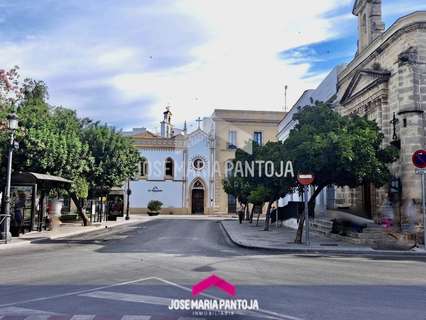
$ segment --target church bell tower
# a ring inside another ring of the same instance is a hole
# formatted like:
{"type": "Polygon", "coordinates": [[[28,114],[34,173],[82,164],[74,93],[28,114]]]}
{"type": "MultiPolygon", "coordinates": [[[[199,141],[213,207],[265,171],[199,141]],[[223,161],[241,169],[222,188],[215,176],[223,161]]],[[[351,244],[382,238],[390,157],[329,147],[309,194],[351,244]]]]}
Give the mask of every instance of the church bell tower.
{"type": "Polygon", "coordinates": [[[165,112],[163,112],[163,120],[161,123],[161,137],[166,138],[171,138],[173,133],[173,126],[171,122],[172,112],[171,114],[170,108],[168,105],[165,112]]]}
{"type": "Polygon", "coordinates": [[[385,28],[384,22],[382,20],[382,0],[356,0],[354,6],[353,10],[353,14],[358,17],[358,53],[362,52],[365,48],[379,36],[384,32],[385,28]]]}

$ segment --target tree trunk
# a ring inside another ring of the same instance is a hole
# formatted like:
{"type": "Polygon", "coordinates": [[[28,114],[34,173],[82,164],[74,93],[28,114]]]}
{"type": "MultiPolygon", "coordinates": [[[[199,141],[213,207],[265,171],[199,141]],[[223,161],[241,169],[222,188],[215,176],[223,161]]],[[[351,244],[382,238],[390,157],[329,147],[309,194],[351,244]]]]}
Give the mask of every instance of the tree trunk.
{"type": "Polygon", "coordinates": [[[257,217],[256,225],[257,227],[259,222],[260,216],[262,213],[263,208],[264,204],[263,203],[260,207],[260,210],[257,217]]]}
{"type": "Polygon", "coordinates": [[[254,210],[254,206],[255,208],[254,204],[253,204],[250,215],[250,218],[249,221],[251,225],[253,222],[254,210]]]}
{"type": "Polygon", "coordinates": [[[249,221],[250,217],[249,206],[247,202],[245,205],[245,220],[248,221],[249,221]]]}
{"type": "Polygon", "coordinates": [[[273,201],[269,201],[268,203],[266,215],[264,231],[269,231],[270,220],[270,216],[271,208],[273,201]]]}
{"type": "Polygon", "coordinates": [[[319,185],[315,190],[308,202],[308,208],[309,216],[313,216],[314,218],[315,210],[316,198],[321,192],[325,187],[325,185],[319,185]]]}
{"type": "Polygon", "coordinates": [[[90,222],[86,214],[84,213],[83,208],[80,201],[75,193],[71,193],[68,195],[70,195],[73,201],[77,208],[77,211],[80,217],[83,221],[83,225],[86,226],[90,225],[90,222]]]}
{"type": "MultiPolygon", "coordinates": [[[[322,190],[324,189],[325,185],[319,185],[315,190],[308,202],[308,212],[309,216],[314,214],[315,206],[315,200],[322,190]]],[[[302,238],[305,220],[305,215],[303,211],[299,220],[299,223],[296,235],[295,243],[301,244],[302,242],[302,238]]]]}
{"type": "Polygon", "coordinates": [[[297,228],[295,243],[300,244],[302,243],[303,227],[304,229],[305,216],[304,212],[303,212],[300,217],[299,220],[298,230],[297,228]]]}

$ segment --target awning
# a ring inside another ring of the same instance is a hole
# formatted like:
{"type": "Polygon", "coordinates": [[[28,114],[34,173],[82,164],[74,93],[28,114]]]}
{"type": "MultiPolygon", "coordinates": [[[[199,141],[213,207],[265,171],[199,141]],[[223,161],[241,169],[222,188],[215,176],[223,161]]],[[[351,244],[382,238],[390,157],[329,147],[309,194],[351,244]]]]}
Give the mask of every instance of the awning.
{"type": "Polygon", "coordinates": [[[30,185],[38,184],[38,189],[42,189],[63,188],[68,189],[71,185],[72,181],[61,177],[45,174],[30,172],[16,172],[12,174],[12,185],[21,184],[32,184],[30,185]]]}

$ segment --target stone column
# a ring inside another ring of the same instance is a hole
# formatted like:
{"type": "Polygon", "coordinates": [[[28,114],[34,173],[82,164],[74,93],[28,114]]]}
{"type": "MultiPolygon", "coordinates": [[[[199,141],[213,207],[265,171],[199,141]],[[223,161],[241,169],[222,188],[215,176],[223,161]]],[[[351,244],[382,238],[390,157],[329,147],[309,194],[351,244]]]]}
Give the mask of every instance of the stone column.
{"type": "Polygon", "coordinates": [[[401,225],[413,228],[415,224],[419,230],[419,223],[422,219],[421,214],[421,181],[420,176],[415,174],[415,169],[411,160],[412,155],[416,150],[425,148],[424,110],[425,106],[421,94],[421,85],[425,75],[417,63],[417,53],[416,49],[411,48],[400,55],[399,70],[399,110],[401,149],[400,159],[401,169],[402,194],[401,203],[401,225]]]}

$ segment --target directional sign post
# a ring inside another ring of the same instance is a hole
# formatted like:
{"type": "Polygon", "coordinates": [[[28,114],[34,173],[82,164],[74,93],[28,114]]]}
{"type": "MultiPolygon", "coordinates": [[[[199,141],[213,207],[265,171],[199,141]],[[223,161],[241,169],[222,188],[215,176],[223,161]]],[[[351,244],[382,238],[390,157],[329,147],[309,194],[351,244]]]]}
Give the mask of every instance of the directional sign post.
{"type": "Polygon", "coordinates": [[[423,218],[424,240],[424,246],[426,250],[426,214],[425,193],[425,185],[426,163],[426,150],[418,150],[413,154],[412,159],[412,161],[414,165],[417,169],[416,170],[416,174],[420,174],[421,176],[422,199],[422,207],[423,218]]]}
{"type": "Polygon", "coordinates": [[[299,183],[304,186],[304,204],[305,226],[305,244],[310,247],[310,234],[309,218],[308,197],[308,191],[309,185],[311,185],[314,181],[314,176],[311,174],[299,174],[297,178],[299,183]]]}

